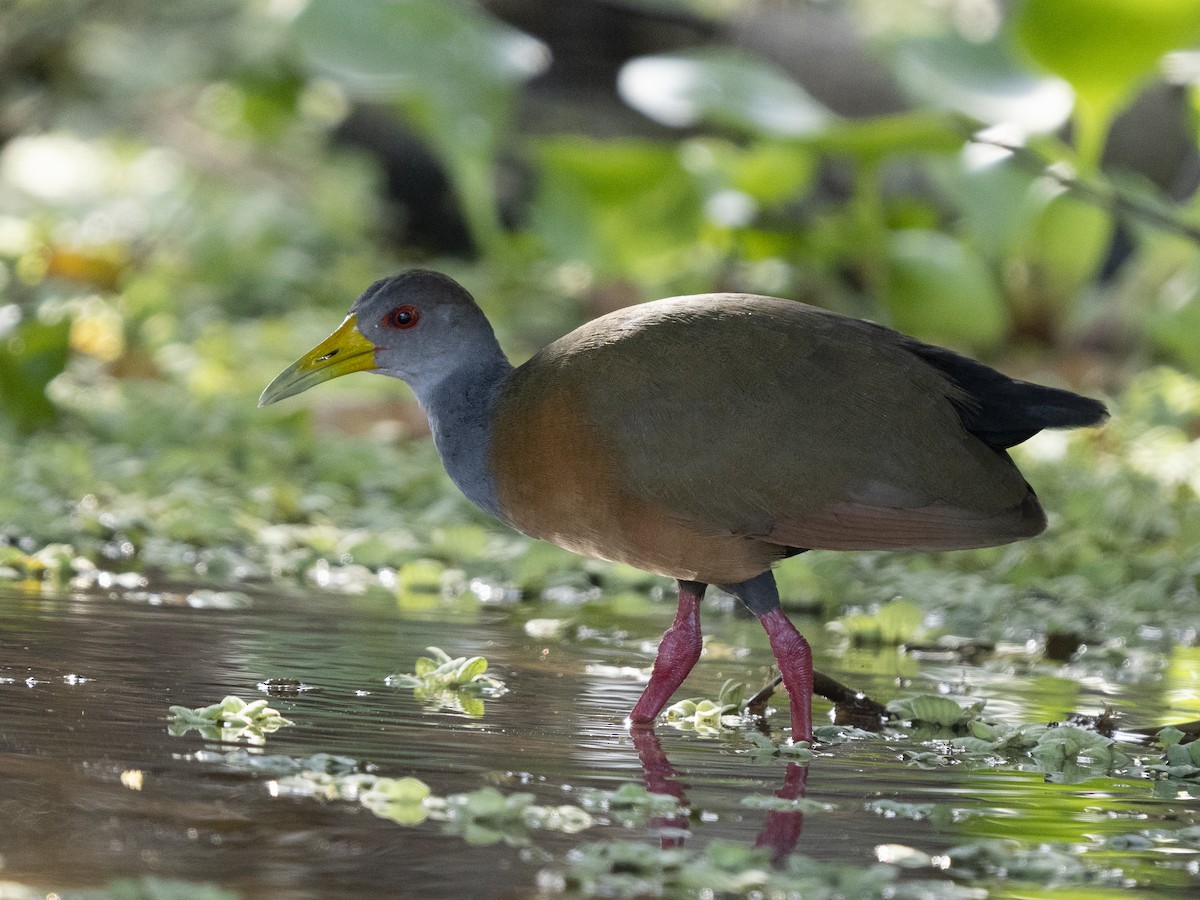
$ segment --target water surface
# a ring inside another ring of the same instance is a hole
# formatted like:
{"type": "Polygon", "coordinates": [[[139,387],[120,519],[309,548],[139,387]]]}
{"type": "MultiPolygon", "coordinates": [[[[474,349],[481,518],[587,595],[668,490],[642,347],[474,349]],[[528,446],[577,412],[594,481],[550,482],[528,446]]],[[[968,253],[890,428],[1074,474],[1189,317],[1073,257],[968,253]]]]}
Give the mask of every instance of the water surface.
{"type": "MultiPolygon", "coordinates": [[[[899,734],[821,746],[806,775],[806,797],[826,806],[802,815],[746,808],[743,796],[796,790],[797,770],[782,759],[754,757],[738,735],[706,736],[659,725],[654,736],[634,741],[622,724],[642,685],[619,667],[648,667],[655,641],[672,616],[669,603],[629,616],[607,608],[430,600],[423,609],[404,609],[383,592],[359,597],[308,590],[216,594],[180,589],[57,594],[0,592],[0,882],[62,895],[147,876],[217,886],[249,898],[440,896],[524,897],[552,889],[571,849],[618,838],[659,846],[703,847],[716,839],[771,846],[832,862],[867,868],[897,844],[937,857],[956,845],[993,836],[1069,849],[1104,877],[1089,876],[1091,897],[1134,884],[1148,894],[1195,896],[1200,890],[1195,848],[1158,839],[1130,847],[1121,837],[1195,825],[1200,803],[1184,789],[1168,795],[1146,778],[1102,776],[1065,784],[1018,760],[922,768],[910,758],[929,746],[899,734]],[[255,700],[267,679],[293,679],[311,690],[271,695],[269,703],[295,724],[271,734],[252,752],[303,759],[321,753],[344,755],[382,776],[417,776],[439,797],[494,786],[504,793],[530,792],[544,805],[571,803],[585,790],[637,783],[685,797],[691,815],[626,827],[614,821],[574,834],[539,829],[511,842],[474,846],[436,820],[405,828],[355,802],[279,794],[275,777],[225,759],[232,746],[167,731],[168,706],[202,707],[229,694],[255,700]],[[477,718],[420,703],[410,690],[385,686],[386,676],[407,671],[430,644],[457,656],[484,655],[509,689],[477,718]],[[570,623],[557,637],[531,637],[524,624],[536,616],[570,623]],[[881,801],[934,805],[939,814],[899,813],[881,801]]],[[[1132,726],[1169,718],[1170,685],[1156,677],[1121,685],[1103,678],[1076,680],[1037,670],[1018,675],[883,651],[838,652],[818,622],[798,623],[814,638],[818,668],[884,702],[907,692],[960,689],[1009,722],[1048,721],[1112,705],[1132,726]]],[[[759,686],[769,675],[770,651],[758,626],[711,604],[704,615],[710,647],[679,696],[713,695],[728,676],[759,686]]],[[[1034,887],[1001,879],[976,879],[996,896],[1053,896],[1053,878],[1034,887]]],[[[776,731],[787,724],[783,697],[769,722],[776,731]]],[[[946,878],[927,866],[912,877],[946,878]]]]}

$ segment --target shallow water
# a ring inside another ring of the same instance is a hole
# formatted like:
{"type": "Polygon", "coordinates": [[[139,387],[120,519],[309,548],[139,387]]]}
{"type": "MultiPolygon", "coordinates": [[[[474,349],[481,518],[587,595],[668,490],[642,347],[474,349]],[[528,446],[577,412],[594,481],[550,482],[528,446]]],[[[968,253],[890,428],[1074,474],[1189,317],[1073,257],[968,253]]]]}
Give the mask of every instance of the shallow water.
{"type": "MultiPolygon", "coordinates": [[[[800,813],[772,813],[739,805],[745,794],[774,794],[803,776],[782,759],[752,757],[738,735],[710,737],[665,726],[635,743],[621,723],[641,689],[637,679],[605,667],[648,667],[655,641],[673,614],[668,603],[627,615],[605,608],[450,601],[407,611],[383,593],[355,597],[310,590],[214,594],[183,589],[63,594],[0,592],[0,896],[20,896],[16,885],[61,894],[147,876],[218,886],[250,898],[434,896],[524,897],[549,890],[571,849],[614,838],[699,848],[716,839],[766,845],[853,867],[871,866],[888,845],[904,845],[937,857],[956,845],[991,836],[1068,849],[1105,876],[1065,888],[1096,897],[1134,884],[1148,894],[1193,896],[1200,892],[1200,853],[1160,838],[1126,847],[1113,837],[1197,824],[1200,803],[1184,789],[1169,797],[1141,777],[1097,777],[1065,785],[1014,759],[988,766],[919,768],[903,756],[929,747],[899,734],[821,746],[807,773],[806,797],[832,808],[800,813]],[[276,777],[222,756],[235,747],[167,731],[168,707],[210,705],[229,693],[255,700],[265,679],[296,679],[311,690],[270,696],[270,704],[295,724],[268,735],[256,753],[305,758],[321,752],[349,756],[381,775],[420,777],[439,797],[494,786],[505,792],[532,792],[543,805],[570,803],[586,788],[614,788],[630,781],[686,796],[691,816],[634,825],[600,824],[574,835],[540,829],[490,845],[472,845],[434,820],[404,828],[355,802],[279,794],[276,777]],[[457,656],[483,655],[508,688],[479,718],[420,704],[409,689],[385,686],[386,676],[409,670],[430,644],[457,656]],[[524,624],[536,616],[601,625],[582,637],[532,637],[524,624]],[[914,819],[879,808],[878,800],[939,805],[947,815],[914,819]]],[[[1172,686],[1156,676],[1128,685],[1038,672],[1018,676],[882,651],[835,652],[819,623],[797,621],[814,639],[817,668],[883,702],[905,693],[961,688],[1006,722],[1038,722],[1112,705],[1131,727],[1184,717],[1167,705],[1172,686]]],[[[679,696],[714,696],[725,677],[759,686],[772,660],[758,625],[711,605],[704,616],[709,648],[679,696]]],[[[1053,875],[1036,885],[992,879],[986,884],[994,896],[1053,896],[1053,875]]],[[[914,877],[946,879],[944,872],[924,868],[914,877]]],[[[786,725],[782,697],[772,727],[786,725]]]]}

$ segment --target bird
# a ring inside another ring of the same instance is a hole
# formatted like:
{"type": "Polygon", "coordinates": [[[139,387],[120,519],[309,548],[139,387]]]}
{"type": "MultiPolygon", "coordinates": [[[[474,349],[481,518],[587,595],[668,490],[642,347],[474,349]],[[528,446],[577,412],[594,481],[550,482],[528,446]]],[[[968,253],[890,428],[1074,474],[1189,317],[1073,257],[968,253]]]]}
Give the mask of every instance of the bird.
{"type": "Polygon", "coordinates": [[[258,400],[262,407],[351,372],[372,372],[406,381],[426,415],[441,462],[460,491],[490,515],[519,531],[585,556],[620,562],[676,580],[677,614],[660,643],[648,682],[626,721],[632,727],[651,727],[701,655],[700,603],[712,584],[740,600],[764,627],[788,695],[792,741],[813,741],[811,647],[782,609],[772,567],[808,550],[955,550],[999,545],[1037,536],[1048,524],[1038,498],[1006,451],[1044,429],[1099,425],[1109,417],[1104,403],[1066,390],[1018,380],[964,356],[876,324],[792,300],[744,293],[712,293],[659,299],[610,312],[557,339],[515,367],[505,355],[485,314],[469,292],[446,274],[414,268],[375,282],[355,300],[340,328],[272,380],[258,400]]]}

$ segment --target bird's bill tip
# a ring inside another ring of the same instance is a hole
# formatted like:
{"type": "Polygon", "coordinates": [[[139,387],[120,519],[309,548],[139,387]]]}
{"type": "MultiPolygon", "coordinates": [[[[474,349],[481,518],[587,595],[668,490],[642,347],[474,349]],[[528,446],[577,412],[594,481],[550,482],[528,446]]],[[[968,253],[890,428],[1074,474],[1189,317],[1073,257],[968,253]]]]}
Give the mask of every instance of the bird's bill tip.
{"type": "Polygon", "coordinates": [[[282,372],[268,385],[259,398],[257,406],[261,407],[300,393],[318,384],[354,372],[377,369],[374,354],[376,346],[359,331],[355,315],[350,315],[335,332],[282,372]]]}

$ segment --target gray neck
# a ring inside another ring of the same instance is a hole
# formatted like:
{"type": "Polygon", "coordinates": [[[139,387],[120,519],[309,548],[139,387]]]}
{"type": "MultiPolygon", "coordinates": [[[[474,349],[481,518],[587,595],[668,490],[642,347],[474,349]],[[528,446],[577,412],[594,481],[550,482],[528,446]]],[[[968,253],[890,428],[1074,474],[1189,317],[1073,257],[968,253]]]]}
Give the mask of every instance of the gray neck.
{"type": "Polygon", "coordinates": [[[488,455],[494,411],[504,386],[514,369],[497,346],[495,355],[476,361],[476,365],[457,369],[432,385],[414,386],[414,391],[427,416],[435,444],[447,472],[458,487],[470,500],[497,518],[504,519],[497,500],[494,481],[488,466],[488,455]]]}

